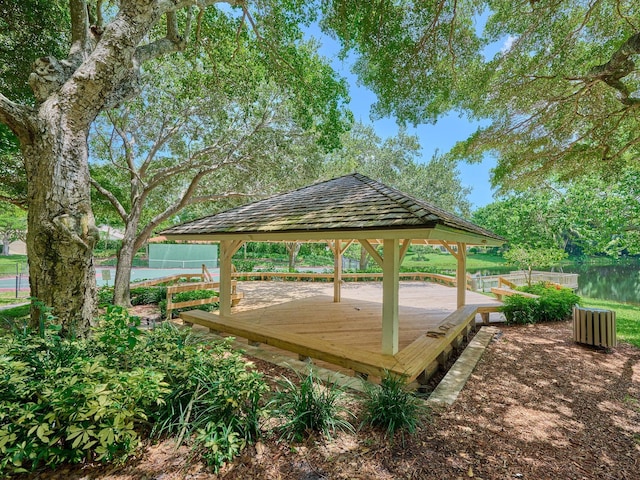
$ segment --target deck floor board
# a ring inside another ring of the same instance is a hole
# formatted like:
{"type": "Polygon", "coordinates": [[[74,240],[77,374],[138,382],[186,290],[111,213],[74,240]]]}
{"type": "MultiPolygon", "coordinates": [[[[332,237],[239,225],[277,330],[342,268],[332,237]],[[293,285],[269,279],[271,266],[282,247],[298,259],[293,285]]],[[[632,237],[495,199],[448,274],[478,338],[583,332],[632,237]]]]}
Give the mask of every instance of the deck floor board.
{"type": "MultiPolygon", "coordinates": [[[[333,303],[333,285],[303,282],[259,282],[238,282],[238,291],[244,291],[245,297],[239,306],[234,308],[231,316],[220,318],[221,326],[231,328],[234,320],[248,329],[255,329],[257,335],[262,330],[274,335],[290,336],[299,339],[301,344],[313,346],[314,341],[347,358],[351,349],[361,358],[363,352],[370,352],[375,359],[381,352],[382,285],[377,282],[345,284],[342,289],[341,303],[333,303]]],[[[435,353],[420,350],[440,349],[451,340],[451,335],[441,338],[424,338],[427,332],[438,328],[448,316],[456,311],[456,288],[431,283],[404,281],[400,283],[399,320],[399,352],[396,356],[399,362],[406,362],[407,368],[414,370],[416,364],[422,365],[425,358],[433,358],[435,353]]],[[[467,291],[467,304],[500,304],[485,295],[467,291]]]]}

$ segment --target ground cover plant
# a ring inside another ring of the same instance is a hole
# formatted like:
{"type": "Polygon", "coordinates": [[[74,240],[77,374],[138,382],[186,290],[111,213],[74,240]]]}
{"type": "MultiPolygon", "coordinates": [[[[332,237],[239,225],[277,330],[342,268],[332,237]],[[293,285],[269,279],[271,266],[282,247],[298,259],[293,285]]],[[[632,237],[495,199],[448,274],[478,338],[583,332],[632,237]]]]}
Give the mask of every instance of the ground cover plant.
{"type": "Polygon", "coordinates": [[[110,307],[88,340],[61,338],[57,325],[44,321],[40,331],[3,331],[0,337],[0,476],[9,476],[46,466],[52,468],[62,464],[94,461],[121,462],[134,453],[142,440],[150,435],[158,437],[179,433],[181,439],[215,468],[235,455],[256,436],[257,422],[262,410],[258,400],[267,387],[262,378],[239,354],[231,350],[228,343],[205,341],[168,323],[150,331],[140,331],[138,320],[119,307],[110,307]]]}

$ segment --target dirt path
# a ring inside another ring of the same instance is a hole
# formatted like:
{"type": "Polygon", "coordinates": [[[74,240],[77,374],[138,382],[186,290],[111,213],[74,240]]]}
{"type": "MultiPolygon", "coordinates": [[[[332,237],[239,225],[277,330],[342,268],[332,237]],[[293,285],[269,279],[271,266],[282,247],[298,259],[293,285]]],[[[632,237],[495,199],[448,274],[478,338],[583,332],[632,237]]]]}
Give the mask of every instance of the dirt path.
{"type": "MultiPolygon", "coordinates": [[[[407,437],[404,447],[399,436],[391,445],[376,432],[365,429],[354,435],[341,435],[332,441],[314,440],[294,447],[268,439],[246,450],[244,455],[216,476],[197,464],[186,466],[187,450],[176,451],[167,443],[149,447],[139,460],[115,470],[70,470],[43,475],[38,478],[100,478],[112,480],[155,479],[292,479],[301,480],[334,479],[568,479],[640,479],[640,350],[623,343],[610,354],[576,345],[570,339],[570,325],[566,323],[521,327],[501,327],[502,335],[491,344],[454,406],[434,412],[432,420],[422,426],[416,435],[407,437]]],[[[270,374],[279,374],[281,370],[258,364],[270,374]]]]}

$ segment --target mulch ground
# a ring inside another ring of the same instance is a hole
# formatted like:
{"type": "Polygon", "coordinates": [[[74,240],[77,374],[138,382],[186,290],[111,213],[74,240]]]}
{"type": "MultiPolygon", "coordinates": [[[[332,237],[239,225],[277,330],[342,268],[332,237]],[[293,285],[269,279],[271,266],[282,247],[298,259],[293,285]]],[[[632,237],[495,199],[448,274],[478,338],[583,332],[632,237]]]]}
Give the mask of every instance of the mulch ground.
{"type": "MultiPolygon", "coordinates": [[[[339,434],[333,440],[311,439],[301,445],[288,445],[270,437],[246,449],[243,455],[216,475],[195,461],[188,462],[189,454],[185,448],[176,450],[170,442],[148,446],[138,458],[121,467],[76,467],[40,474],[38,478],[131,480],[210,479],[382,479],[640,479],[640,350],[624,343],[609,353],[572,343],[569,323],[501,328],[501,334],[488,348],[455,405],[436,409],[415,434],[389,440],[377,431],[362,429],[356,434],[339,434]]],[[[255,362],[268,375],[276,376],[286,372],[278,368],[255,362]]]]}

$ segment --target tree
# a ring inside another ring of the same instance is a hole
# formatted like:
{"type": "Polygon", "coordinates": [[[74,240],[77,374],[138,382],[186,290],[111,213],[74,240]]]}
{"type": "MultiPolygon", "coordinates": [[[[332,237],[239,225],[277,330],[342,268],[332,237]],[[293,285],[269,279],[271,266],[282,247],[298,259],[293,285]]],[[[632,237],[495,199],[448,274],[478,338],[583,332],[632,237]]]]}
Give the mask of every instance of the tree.
{"type": "Polygon", "coordinates": [[[629,165],[636,165],[640,152],[640,118],[637,113],[639,105],[640,70],[636,61],[640,48],[640,12],[636,1],[627,0],[605,1],[580,1],[522,0],[517,2],[501,0],[490,3],[490,12],[484,32],[485,41],[502,43],[502,49],[486,62],[465,71],[468,82],[467,95],[459,103],[477,118],[489,118],[491,122],[455,148],[453,152],[457,158],[480,160],[486,151],[498,155],[498,165],[494,172],[493,183],[509,188],[524,188],[548,179],[565,181],[595,173],[612,180],[629,165]]]}
{"type": "Polygon", "coordinates": [[[508,262],[517,266],[526,272],[527,285],[531,286],[532,272],[534,268],[546,268],[557,264],[568,255],[563,250],[551,248],[541,248],[537,249],[527,248],[520,246],[514,246],[504,253],[504,257],[508,262]]]}
{"type": "Polygon", "coordinates": [[[356,123],[351,130],[343,135],[341,141],[342,147],[328,154],[325,164],[323,176],[329,178],[346,174],[356,171],[447,210],[463,216],[469,216],[470,204],[467,197],[471,189],[462,186],[456,164],[436,153],[429,162],[420,163],[421,149],[417,136],[409,135],[402,129],[396,136],[382,139],[376,134],[371,126],[356,123]]]}
{"type": "Polygon", "coordinates": [[[512,245],[520,245],[529,248],[554,248],[561,249],[572,255],[608,255],[614,257],[640,254],[640,175],[636,169],[627,169],[614,179],[601,177],[594,174],[563,184],[547,184],[534,189],[504,195],[494,202],[475,211],[473,215],[473,221],[507,238],[512,245]]]}
{"type": "MultiPolygon", "coordinates": [[[[31,296],[52,308],[65,333],[83,334],[87,330],[95,311],[95,274],[92,252],[98,236],[90,201],[90,182],[87,139],[90,126],[99,113],[136,96],[141,66],[153,59],[184,49],[196,19],[196,34],[216,38],[216,30],[206,31],[208,15],[224,15],[235,19],[240,32],[252,24],[263,48],[265,63],[283,81],[295,78],[308,105],[307,120],[309,126],[321,109],[331,121],[316,126],[328,144],[342,129],[341,98],[334,83],[319,90],[304,90],[305,78],[299,75],[300,59],[295,44],[301,37],[299,23],[313,12],[298,3],[275,2],[224,10],[212,7],[213,1],[184,0],[176,2],[156,0],[107,2],[83,0],[69,0],[67,8],[52,0],[43,4],[49,12],[58,7],[62,10],[51,25],[66,49],[65,58],[55,58],[58,49],[49,49],[49,55],[38,58],[28,77],[34,100],[33,104],[3,88],[0,98],[0,122],[8,126],[19,141],[27,179],[28,226],[27,243],[29,257],[31,296]]],[[[35,301],[31,320],[36,321],[40,312],[35,301]]],[[[10,25],[9,30],[13,36],[21,25],[10,25]]]]}
{"type": "Polygon", "coordinates": [[[2,202],[0,202],[0,236],[2,240],[2,255],[10,255],[9,244],[14,241],[23,239],[26,231],[26,212],[16,206],[2,202]]]}
{"type": "MultiPolygon", "coordinates": [[[[462,186],[456,164],[436,153],[429,162],[420,163],[420,145],[416,136],[408,135],[401,129],[397,136],[383,139],[376,135],[372,127],[357,122],[353,128],[342,136],[342,148],[328,154],[325,164],[323,177],[328,178],[343,175],[356,171],[418,198],[463,216],[469,216],[470,204],[467,197],[471,190],[462,186]]],[[[369,257],[365,249],[361,247],[359,269],[366,270],[369,257]]]]}
{"type": "MultiPolygon", "coordinates": [[[[114,303],[129,306],[129,283],[133,257],[160,224],[173,218],[189,205],[235,198],[264,196],[286,183],[289,188],[307,180],[305,173],[316,157],[318,136],[301,128],[296,121],[296,110],[302,110],[291,93],[276,87],[260,72],[256,46],[245,43],[245,49],[237,53],[237,43],[228,42],[227,53],[217,48],[219,58],[213,61],[202,53],[193,53],[189,58],[173,57],[154,62],[148,73],[143,75],[141,96],[104,115],[94,130],[92,145],[96,159],[91,166],[92,185],[110,204],[124,226],[124,237],[118,252],[118,260],[114,284],[114,303]],[[280,174],[286,164],[298,173],[295,179],[280,174]],[[219,85],[219,68],[232,70],[226,75],[224,88],[219,85]]],[[[320,70],[323,63],[310,53],[307,63],[315,71],[320,70]]],[[[318,75],[318,82],[329,83],[333,79],[318,75]]],[[[226,35],[236,37],[235,28],[226,35]]]]}
{"type": "Polygon", "coordinates": [[[534,249],[541,248],[546,249],[550,248],[565,249],[568,241],[567,231],[568,225],[568,220],[558,208],[560,192],[550,188],[539,188],[501,196],[495,201],[474,211],[472,217],[472,221],[506,238],[511,245],[519,245],[534,249]]]}

